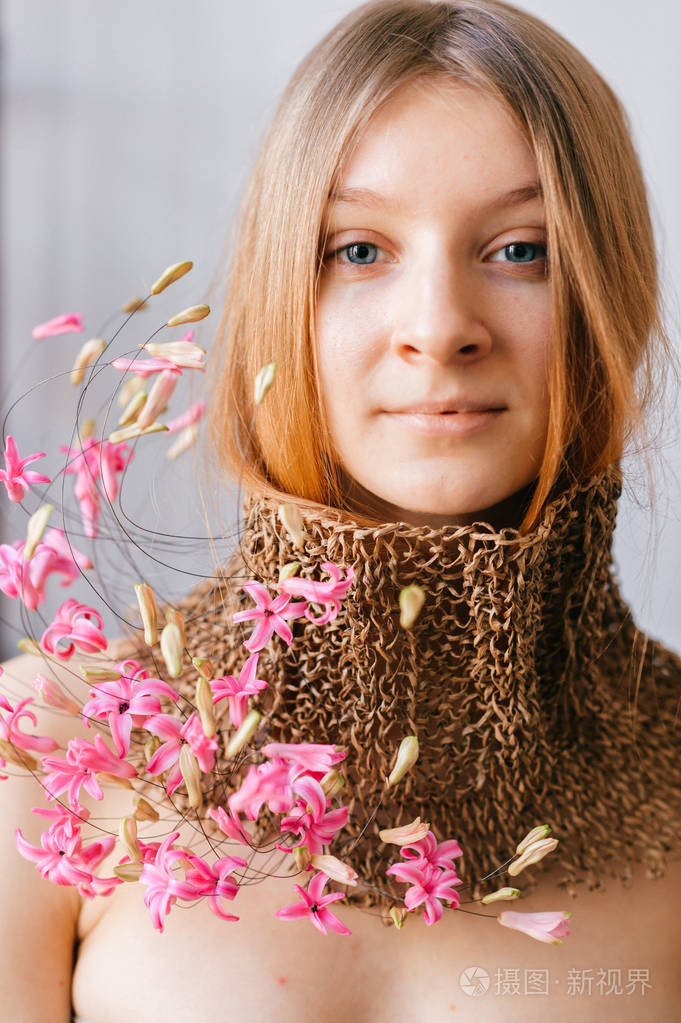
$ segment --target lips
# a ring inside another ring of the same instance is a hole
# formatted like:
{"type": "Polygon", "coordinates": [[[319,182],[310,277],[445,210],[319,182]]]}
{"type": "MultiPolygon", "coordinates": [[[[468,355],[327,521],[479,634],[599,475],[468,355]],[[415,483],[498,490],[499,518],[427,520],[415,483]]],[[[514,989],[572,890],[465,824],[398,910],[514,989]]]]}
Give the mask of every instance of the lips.
{"type": "Polygon", "coordinates": [[[463,437],[480,431],[489,426],[501,416],[505,409],[485,409],[469,410],[457,412],[427,412],[407,411],[388,414],[392,420],[405,429],[415,430],[428,435],[440,436],[463,437]]]}
{"type": "Polygon", "coordinates": [[[491,402],[478,402],[474,403],[461,401],[462,402],[428,402],[392,411],[396,414],[443,415],[452,414],[497,411],[504,411],[504,406],[491,402]]]}

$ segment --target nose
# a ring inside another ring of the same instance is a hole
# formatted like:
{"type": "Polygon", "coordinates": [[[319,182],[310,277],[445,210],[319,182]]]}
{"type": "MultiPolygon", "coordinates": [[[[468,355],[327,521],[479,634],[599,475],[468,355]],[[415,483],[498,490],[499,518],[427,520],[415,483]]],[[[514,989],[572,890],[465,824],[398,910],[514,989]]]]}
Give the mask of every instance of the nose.
{"type": "Polygon", "coordinates": [[[492,346],[492,335],[484,320],[482,304],[472,281],[465,268],[443,255],[442,247],[433,247],[430,255],[422,253],[405,271],[397,285],[399,294],[393,307],[394,313],[391,336],[392,348],[404,359],[410,361],[429,359],[444,365],[476,361],[488,354],[492,346]]]}

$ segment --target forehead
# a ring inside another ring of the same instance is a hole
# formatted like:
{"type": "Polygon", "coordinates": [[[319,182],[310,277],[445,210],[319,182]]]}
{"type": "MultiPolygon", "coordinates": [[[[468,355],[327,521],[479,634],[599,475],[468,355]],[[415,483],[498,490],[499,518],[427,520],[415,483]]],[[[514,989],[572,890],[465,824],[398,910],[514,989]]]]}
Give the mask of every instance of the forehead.
{"type": "Polygon", "coordinates": [[[509,111],[500,102],[467,85],[445,83],[417,82],[400,87],[374,114],[342,168],[329,195],[330,208],[337,209],[361,205],[389,206],[392,200],[416,210],[419,204],[444,199],[456,206],[480,206],[500,200],[507,192],[509,204],[541,198],[536,159],[528,142],[509,111]]]}

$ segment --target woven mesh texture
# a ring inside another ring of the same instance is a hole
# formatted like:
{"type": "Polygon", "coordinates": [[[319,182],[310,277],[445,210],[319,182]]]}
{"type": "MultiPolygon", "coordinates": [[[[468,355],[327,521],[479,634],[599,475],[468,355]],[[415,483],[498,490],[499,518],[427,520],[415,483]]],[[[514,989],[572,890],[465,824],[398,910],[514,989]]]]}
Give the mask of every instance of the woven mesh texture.
{"type": "MultiPolygon", "coordinates": [[[[392,904],[381,892],[402,898],[405,886],[385,876],[385,867],[399,859],[398,848],[380,843],[378,829],[407,823],[420,814],[440,839],[457,838],[464,852],[456,868],[476,898],[507,883],[506,878],[477,882],[512,855],[519,840],[535,825],[548,822],[561,843],[548,860],[523,872],[520,888],[531,891],[547,866],[561,865],[560,884],[576,895],[576,884],[603,885],[606,873],[627,885],[633,863],[645,861],[649,878],[663,873],[666,860],[681,855],[681,658],[639,632],[615,582],[611,548],[622,475],[615,466],[550,500],[536,529],[523,537],[514,529],[494,530],[486,524],[434,528],[398,523],[363,529],[335,509],[303,510],[306,549],[297,551],[279,519],[276,502],[250,495],[244,503],[241,547],[225,570],[225,581],[200,583],[179,606],[187,618],[187,645],[191,655],[210,657],[218,674],[237,674],[247,654],[242,645],[255,623],[233,624],[231,614],[254,604],[238,586],[248,578],[274,584],[284,563],[301,561],[300,575],[323,580],[322,560],[354,568],[357,575],[335,620],[323,626],[296,619],[291,648],[275,635],[260,655],[258,673],[270,686],[250,704],[263,711],[263,741],[335,743],[345,749],[350,815],[335,854],[346,858],[372,888],[346,889],[348,897],[369,906],[392,904]],[[419,737],[420,759],[356,841],[380,800],[401,736],[412,733],[419,737]],[[399,590],[414,582],[427,591],[425,605],[411,630],[399,627],[399,590]]],[[[192,699],[197,675],[189,670],[178,682],[192,699]]],[[[221,795],[217,789],[206,794],[207,806],[221,795]]]]}

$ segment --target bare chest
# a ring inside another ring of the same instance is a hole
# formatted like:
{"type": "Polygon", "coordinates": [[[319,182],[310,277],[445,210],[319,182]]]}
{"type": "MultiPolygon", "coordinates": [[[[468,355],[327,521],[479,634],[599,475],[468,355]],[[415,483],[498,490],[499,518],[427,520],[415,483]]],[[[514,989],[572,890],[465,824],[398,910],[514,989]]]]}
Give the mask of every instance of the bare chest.
{"type": "Polygon", "coordinates": [[[672,864],[663,880],[647,882],[636,878],[630,893],[612,882],[605,893],[583,893],[572,901],[552,885],[543,885],[530,896],[512,904],[468,907],[489,915],[489,920],[460,910],[446,912],[441,922],[427,928],[420,914],[409,917],[401,933],[354,907],[336,904],[334,909],[353,934],[321,936],[308,921],[280,921],[273,911],[296,899],[289,879],[271,880],[240,892],[233,909],[242,916],[238,923],[221,922],[203,904],[184,910],[176,905],[168,916],[164,935],[153,930],[139,885],[123,886],[105,904],[86,904],[81,919],[81,943],[74,976],[73,996],[76,1012],[90,1023],[118,1023],[131,1018],[168,1018],[179,1023],[208,1019],[292,1022],[357,1023],[380,1020],[425,1023],[444,1021],[563,1020],[677,1023],[681,1012],[681,864],[672,864]],[[499,926],[494,917],[505,907],[525,912],[552,909],[572,910],[572,932],[563,945],[547,945],[499,926]]]}

